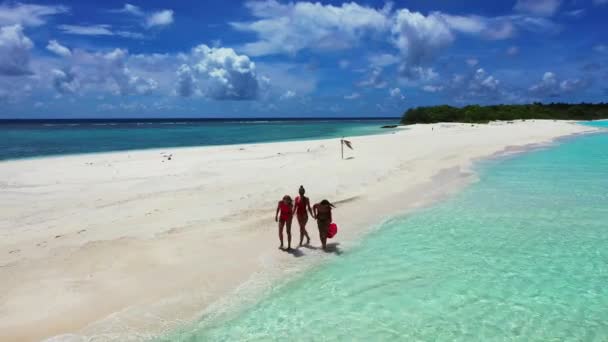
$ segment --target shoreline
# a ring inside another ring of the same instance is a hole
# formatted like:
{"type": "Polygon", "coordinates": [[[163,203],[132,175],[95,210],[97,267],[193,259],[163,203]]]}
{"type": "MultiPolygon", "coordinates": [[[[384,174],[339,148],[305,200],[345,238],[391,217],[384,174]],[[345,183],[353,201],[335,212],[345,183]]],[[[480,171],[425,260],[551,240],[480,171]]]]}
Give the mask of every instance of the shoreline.
{"type": "MultiPolygon", "coordinates": [[[[591,127],[562,122],[555,123],[538,121],[511,125],[434,124],[382,135],[353,137],[355,159],[341,162],[324,145],[336,139],[244,145],[257,159],[230,145],[186,148],[178,152],[174,161],[159,166],[160,158],[149,150],[134,152],[135,162],[124,152],[96,155],[94,162],[114,164],[115,177],[109,177],[105,166],[91,177],[78,172],[88,171],[80,164],[92,156],[73,156],[0,163],[0,175],[15,175],[15,182],[30,186],[11,188],[22,201],[43,189],[41,197],[53,197],[53,191],[63,191],[71,196],[67,204],[84,206],[67,212],[79,217],[70,219],[53,217],[54,207],[39,208],[43,213],[20,212],[18,206],[9,207],[22,224],[37,232],[12,231],[21,237],[0,250],[2,258],[0,273],[32,280],[42,278],[52,285],[64,285],[68,274],[69,286],[60,286],[55,304],[60,307],[64,302],[106,304],[104,310],[66,309],[47,312],[47,320],[35,321],[28,314],[28,307],[49,307],[30,297],[48,295],[49,289],[43,288],[41,293],[23,291],[16,283],[0,285],[9,294],[0,301],[0,312],[14,314],[0,329],[15,334],[8,337],[31,339],[50,337],[53,329],[60,335],[70,332],[109,340],[127,336],[149,338],[196,320],[205,309],[223,305],[221,301],[254,275],[265,276],[276,271],[278,276],[285,275],[291,265],[309,267],[332,257],[312,250],[299,259],[285,253],[277,253],[274,223],[269,220],[273,202],[286,191],[294,192],[300,181],[280,181],[269,191],[276,174],[266,174],[288,166],[298,170],[313,170],[301,183],[310,188],[322,186],[309,194],[314,201],[326,196],[337,203],[337,222],[343,227],[337,240],[343,252],[349,250],[378,224],[397,215],[404,215],[452,194],[468,184],[475,177],[474,164],[510,147],[550,141],[573,133],[598,131],[591,127]],[[70,236],[72,240],[48,248],[55,253],[37,251],[33,248],[23,248],[20,255],[7,258],[5,249],[27,245],[45,234],[54,235],[62,229],[35,222],[27,214],[47,222],[72,224],[64,236],[75,234],[72,228],[85,218],[99,220],[97,226],[90,228],[94,236],[84,238],[85,232],[70,236]],[[165,205],[184,212],[156,219],[172,224],[158,225],[145,218],[148,209],[165,205]],[[116,197],[99,207],[86,208],[87,198],[79,198],[77,190],[116,197]],[[51,167],[51,174],[33,171],[23,172],[50,161],[60,161],[67,165],[51,167]],[[85,318],[80,322],[67,322],[59,317],[69,313],[85,318]],[[336,163],[333,175],[328,175],[320,170],[327,162],[336,163]],[[129,260],[116,261],[106,270],[107,255],[116,255],[129,260]],[[226,166],[256,170],[255,175],[244,175],[238,169],[230,173],[226,166]],[[116,196],[125,185],[140,196],[116,196]],[[115,285],[95,288],[99,280],[87,281],[89,275],[115,285]],[[210,207],[203,217],[196,212],[204,209],[191,205],[192,200],[200,200],[202,208],[210,207]],[[131,222],[132,229],[112,230],[112,226],[131,222]],[[205,263],[217,256],[226,257],[214,267],[205,263]],[[10,310],[11,299],[21,310],[21,318],[10,310]],[[214,206],[214,200],[232,207],[221,215],[222,206],[214,206]],[[74,273],[65,272],[70,263],[82,269],[74,273]],[[146,177],[128,172],[130,168],[146,171],[146,177]],[[222,279],[221,287],[209,279],[220,274],[222,279]],[[106,223],[104,213],[112,213],[117,219],[106,223]],[[73,171],[70,175],[53,173],[61,168],[73,171]],[[171,278],[178,286],[167,284],[157,280],[171,278]],[[70,182],[56,184],[42,180],[57,181],[67,178],[70,182]],[[161,284],[148,283],[143,292],[140,284],[155,280],[161,284]],[[218,228],[201,231],[204,224],[218,228]],[[252,176],[261,184],[249,184],[252,176]],[[203,162],[192,162],[197,158],[209,158],[203,162]],[[49,275],[47,270],[47,266],[57,272],[49,275]],[[234,205],[235,190],[240,197],[234,205]],[[91,271],[95,265],[101,269],[91,271]],[[235,248],[228,251],[221,247],[235,248]]],[[[307,226],[315,242],[314,222],[307,226]]],[[[2,196],[0,202],[6,204],[15,199],[2,196]]],[[[8,220],[0,216],[3,229],[8,220]]],[[[262,280],[269,286],[274,282],[262,280]]]]}
{"type": "MultiPolygon", "coordinates": [[[[199,319],[193,322],[188,322],[168,332],[151,336],[154,341],[172,341],[169,338],[182,331],[187,333],[194,329],[214,328],[228,321],[236,318],[276,291],[306,275],[301,272],[314,271],[327,263],[332,262],[333,258],[319,258],[305,265],[298,265],[274,274],[270,272],[253,276],[231,293],[225,295],[204,309],[197,315],[199,319]],[[284,277],[293,277],[288,279],[284,277]]],[[[439,178],[447,176],[455,183],[449,192],[433,198],[429,198],[422,204],[416,207],[406,208],[381,219],[361,231],[347,242],[349,246],[349,250],[355,248],[369,236],[390,222],[432,207],[446,200],[478,181],[480,163],[493,162],[501,162],[528,153],[550,148],[574,139],[589,135],[607,133],[601,131],[574,133],[556,138],[552,141],[541,143],[534,143],[523,146],[509,146],[489,156],[482,157],[474,161],[469,173],[463,171],[460,175],[454,174],[454,170],[441,170],[431,178],[439,178]]]]}
{"type": "MultiPolygon", "coordinates": [[[[387,123],[387,120],[381,119],[341,120],[333,120],[329,119],[325,120],[292,121],[288,120],[284,121],[252,121],[247,123],[252,125],[263,124],[300,123],[323,123],[325,122],[339,124],[341,123],[348,124],[355,122],[360,123],[365,123],[365,127],[359,128],[371,131],[353,131],[341,132],[335,136],[317,136],[285,138],[277,138],[273,140],[261,141],[243,142],[225,143],[217,144],[213,143],[184,145],[180,146],[168,146],[136,147],[121,149],[94,151],[70,152],[51,154],[43,154],[32,156],[9,157],[9,158],[0,157],[0,163],[21,160],[34,160],[46,158],[51,158],[105,154],[116,153],[135,153],[140,151],[171,150],[181,149],[245,145],[252,145],[274,143],[302,141],[310,141],[341,138],[345,132],[347,136],[352,137],[388,134],[391,130],[382,129],[381,123],[387,123]]],[[[83,125],[96,126],[100,125],[107,126],[113,126],[119,124],[96,124],[86,123],[83,125]]],[[[221,121],[213,122],[210,123],[230,123],[239,124],[241,121],[221,121]]],[[[54,126],[74,126],[71,124],[55,124],[54,126]]],[[[201,123],[206,123],[202,120],[201,123]]],[[[154,125],[154,122],[149,123],[154,125]]],[[[0,122],[0,129],[2,125],[0,122]]]]}

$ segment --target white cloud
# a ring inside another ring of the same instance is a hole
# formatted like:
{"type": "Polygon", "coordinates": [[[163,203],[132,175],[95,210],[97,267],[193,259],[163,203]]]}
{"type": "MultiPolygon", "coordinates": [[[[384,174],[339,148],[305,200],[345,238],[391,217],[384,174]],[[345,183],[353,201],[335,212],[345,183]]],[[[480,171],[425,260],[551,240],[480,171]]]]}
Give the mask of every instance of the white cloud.
{"type": "Polygon", "coordinates": [[[23,28],[19,25],[8,26],[0,27],[0,75],[9,76],[19,76],[28,75],[32,73],[29,67],[30,55],[30,51],[34,45],[30,39],[23,34],[23,28]]]}
{"type": "Polygon", "coordinates": [[[193,74],[192,69],[188,65],[184,64],[178,68],[177,73],[177,88],[176,90],[177,94],[183,97],[189,97],[194,95],[198,91],[196,85],[196,81],[193,74]]]}
{"type": "Polygon", "coordinates": [[[434,93],[442,91],[444,88],[443,86],[427,85],[425,85],[422,89],[426,92],[434,93]]]}
{"type": "Polygon", "coordinates": [[[389,90],[389,95],[394,98],[401,99],[401,100],[405,99],[405,97],[402,93],[400,88],[394,88],[389,90]]]}
{"type": "Polygon", "coordinates": [[[81,86],[79,81],[76,76],[73,72],[69,70],[65,70],[53,69],[51,72],[53,76],[53,86],[56,91],[61,94],[71,94],[76,93],[80,90],[81,86]]]}
{"type": "Polygon", "coordinates": [[[152,78],[144,76],[131,70],[127,65],[129,55],[127,51],[122,49],[115,49],[109,52],[90,52],[79,50],[72,51],[72,55],[69,59],[70,65],[60,69],[55,69],[51,71],[53,87],[61,94],[67,94],[82,93],[86,91],[97,92],[108,92],[121,96],[149,94],[158,88],[158,82],[152,78]]]}
{"type": "Polygon", "coordinates": [[[515,5],[514,9],[521,12],[529,13],[534,15],[545,16],[550,16],[554,14],[559,8],[561,4],[561,0],[518,0],[515,5]]]}
{"type": "Polygon", "coordinates": [[[345,61],[344,59],[339,61],[339,66],[341,69],[345,69],[349,67],[350,65],[350,61],[346,60],[345,61]]]}
{"type": "Polygon", "coordinates": [[[162,11],[155,12],[149,15],[149,16],[146,20],[146,26],[151,27],[166,26],[172,24],[174,20],[173,17],[174,12],[171,10],[160,10],[162,11]]]}
{"type": "Polygon", "coordinates": [[[479,64],[479,60],[475,58],[468,58],[466,61],[467,64],[472,67],[477,66],[479,64]]]}
{"type": "Polygon", "coordinates": [[[283,100],[287,100],[295,97],[296,95],[296,93],[295,92],[291,90],[287,90],[283,95],[281,95],[280,99],[283,100]]]}
{"type": "Polygon", "coordinates": [[[118,12],[122,12],[127,13],[138,16],[143,16],[144,14],[144,12],[137,6],[127,3],[126,3],[123,8],[122,10],[116,11],[118,12]]]}
{"type": "Polygon", "coordinates": [[[70,57],[72,54],[69,48],[66,47],[60,44],[58,41],[54,40],[50,40],[47,46],[46,45],[47,50],[48,50],[60,56],[65,57],[70,57]]]}
{"type": "Polygon", "coordinates": [[[143,33],[127,31],[121,30],[113,31],[114,35],[126,38],[135,39],[146,39],[146,38],[143,33]]]}
{"type": "Polygon", "coordinates": [[[445,89],[454,99],[460,102],[468,102],[472,101],[485,102],[490,102],[505,99],[509,94],[506,90],[501,87],[501,82],[494,76],[488,73],[482,68],[478,68],[465,74],[457,74],[445,83],[445,87],[441,86],[429,86],[422,89],[428,92],[438,92],[445,89]]]}
{"type": "Polygon", "coordinates": [[[578,79],[568,79],[560,81],[555,73],[551,72],[545,72],[540,82],[531,86],[529,89],[530,95],[540,98],[553,97],[551,98],[559,97],[564,94],[571,93],[587,88],[592,83],[588,80],[578,79]]]}
{"type": "Polygon", "coordinates": [[[388,85],[384,78],[382,72],[382,68],[376,67],[374,68],[373,68],[370,74],[366,79],[361,81],[356,84],[361,87],[381,88],[384,88],[388,85]]]}
{"type": "Polygon", "coordinates": [[[256,33],[258,41],[245,44],[241,49],[250,55],[254,56],[276,54],[295,54],[305,48],[337,50],[347,48],[356,44],[362,36],[374,31],[379,32],[383,31],[389,26],[386,10],[378,10],[351,2],[338,6],[307,2],[300,2],[282,4],[274,0],[250,1],[245,4],[257,20],[250,22],[237,22],[231,24],[236,30],[256,33]]]}
{"type": "Polygon", "coordinates": [[[454,38],[448,26],[442,18],[436,14],[432,14],[425,16],[417,12],[411,12],[405,8],[396,13],[395,19],[392,27],[393,41],[396,46],[401,52],[403,59],[400,68],[401,75],[407,78],[414,79],[420,76],[421,66],[429,64],[434,60],[440,50],[450,45],[454,38]]]}
{"type": "Polygon", "coordinates": [[[399,62],[399,57],[391,54],[383,53],[385,54],[379,54],[368,57],[370,63],[374,66],[380,67],[384,67],[395,64],[399,62]]]}
{"type": "Polygon", "coordinates": [[[534,85],[529,88],[530,92],[537,94],[541,94],[546,95],[553,97],[554,96],[558,96],[557,92],[555,92],[559,86],[556,76],[553,72],[545,72],[542,79],[539,83],[534,85]]]}
{"type": "Polygon", "coordinates": [[[38,26],[40,26],[46,23],[48,17],[59,14],[68,12],[70,10],[67,7],[59,5],[40,5],[6,2],[0,5],[0,26],[5,25],[38,26]]]}
{"type": "Polygon", "coordinates": [[[517,34],[521,30],[525,31],[545,33],[554,33],[559,31],[560,27],[549,19],[529,16],[520,14],[504,16],[490,17],[484,17],[475,15],[465,16],[461,16],[451,15],[439,12],[432,13],[446,22],[445,23],[452,31],[477,36],[491,40],[503,40],[511,38],[517,34]]]}
{"type": "Polygon", "coordinates": [[[147,28],[166,26],[172,24],[174,21],[174,11],[169,9],[164,9],[156,11],[149,12],[143,11],[140,7],[127,3],[120,9],[110,11],[117,13],[124,13],[135,16],[141,18],[141,25],[147,28]]]}
{"type": "Polygon", "coordinates": [[[476,71],[474,76],[469,84],[469,90],[475,93],[484,93],[488,91],[496,91],[500,83],[495,77],[486,73],[484,69],[480,68],[476,70],[476,71]]]}
{"type": "Polygon", "coordinates": [[[348,95],[346,95],[345,94],[344,99],[349,100],[354,100],[360,98],[360,94],[356,92],[353,93],[348,95]]]}
{"type": "Polygon", "coordinates": [[[98,24],[96,25],[60,25],[58,28],[64,32],[64,33],[77,35],[100,36],[106,35],[110,36],[115,34],[111,31],[111,26],[103,24],[98,24]]]}
{"type": "Polygon", "coordinates": [[[579,18],[583,17],[586,13],[586,10],[581,8],[581,9],[572,10],[567,12],[566,11],[566,15],[574,18],[579,18]]]}
{"type": "Polygon", "coordinates": [[[63,33],[76,35],[93,36],[118,36],[126,38],[135,39],[145,39],[144,35],[140,33],[122,30],[118,30],[114,31],[111,25],[103,24],[96,24],[94,25],[61,25],[58,27],[63,33]]]}
{"type": "Polygon", "coordinates": [[[191,55],[187,57],[189,64],[183,64],[178,71],[179,80],[177,93],[183,96],[192,96],[196,90],[206,97],[217,100],[252,100],[258,97],[260,89],[265,81],[257,76],[255,64],[245,55],[238,55],[232,48],[211,48],[204,44],[193,48],[191,55]]]}
{"type": "Polygon", "coordinates": [[[418,80],[427,82],[432,81],[438,78],[440,75],[431,68],[428,68],[419,66],[409,67],[406,65],[401,65],[399,69],[400,75],[406,78],[412,80],[418,80]]]}

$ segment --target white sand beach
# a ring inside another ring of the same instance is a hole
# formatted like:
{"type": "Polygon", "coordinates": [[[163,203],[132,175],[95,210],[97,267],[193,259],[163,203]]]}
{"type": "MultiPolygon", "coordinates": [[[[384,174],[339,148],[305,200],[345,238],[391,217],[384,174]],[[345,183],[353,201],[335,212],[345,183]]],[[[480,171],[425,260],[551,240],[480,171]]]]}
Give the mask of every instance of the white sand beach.
{"type": "MultiPolygon", "coordinates": [[[[346,150],[347,160],[340,160],[340,144],[338,139],[208,147],[178,148],[80,155],[0,162],[0,341],[36,341],[60,335],[72,339],[95,336],[99,340],[141,340],[197,319],[206,308],[232,293],[253,277],[281,276],[294,265],[305,267],[337,255],[303,247],[296,255],[279,251],[274,211],[278,200],[285,194],[295,195],[300,184],[304,185],[313,202],[326,198],[336,204],[334,219],[341,226],[334,249],[348,251],[368,229],[393,215],[407,212],[453,193],[476,178],[471,167],[477,160],[550,142],[561,137],[595,131],[597,129],[568,122],[534,120],[483,125],[455,124],[416,125],[387,131],[384,135],[351,138],[355,151],[346,150]]],[[[319,246],[317,225],[311,219],[308,228],[314,246],[319,246]]],[[[293,244],[299,242],[299,231],[294,221],[293,244]]]]}

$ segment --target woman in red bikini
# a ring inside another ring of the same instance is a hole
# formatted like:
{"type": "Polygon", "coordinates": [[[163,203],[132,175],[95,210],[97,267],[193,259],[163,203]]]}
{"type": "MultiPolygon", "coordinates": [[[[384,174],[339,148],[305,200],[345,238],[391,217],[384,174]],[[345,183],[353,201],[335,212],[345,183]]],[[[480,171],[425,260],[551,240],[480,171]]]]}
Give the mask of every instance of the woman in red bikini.
{"type": "Polygon", "coordinates": [[[295,198],[294,212],[296,215],[300,228],[300,246],[302,246],[304,237],[307,239],[306,245],[310,244],[310,238],[306,230],[306,225],[308,221],[308,213],[315,218],[310,205],[309,197],[304,196],[305,190],[303,186],[300,186],[299,191],[299,196],[295,198]]]}
{"type": "Polygon", "coordinates": [[[283,237],[283,228],[286,226],[288,242],[288,246],[287,250],[291,250],[291,227],[293,216],[293,206],[291,196],[285,195],[282,200],[278,202],[278,204],[275,215],[275,221],[278,222],[279,236],[281,244],[279,248],[284,250],[283,237]]]}
{"type": "Polygon", "coordinates": [[[332,208],[336,207],[328,201],[324,199],[321,202],[314,205],[313,208],[314,217],[316,218],[323,250],[326,250],[326,244],[329,227],[332,222],[332,208]]]}

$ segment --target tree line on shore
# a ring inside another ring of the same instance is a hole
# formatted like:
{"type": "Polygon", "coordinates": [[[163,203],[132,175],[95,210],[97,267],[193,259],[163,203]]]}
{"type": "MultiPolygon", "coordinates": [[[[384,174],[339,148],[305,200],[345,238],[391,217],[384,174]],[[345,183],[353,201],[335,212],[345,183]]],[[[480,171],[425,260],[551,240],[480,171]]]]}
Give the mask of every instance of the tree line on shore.
{"type": "Polygon", "coordinates": [[[564,103],[552,103],[548,104],[536,103],[531,104],[509,105],[491,105],[487,106],[473,105],[462,107],[455,107],[447,105],[411,108],[404,113],[400,123],[407,125],[421,123],[454,122],[477,123],[486,123],[492,121],[500,121],[539,119],[568,120],[589,120],[608,119],[608,103],[599,103],[595,104],[589,103],[572,104],[564,103]]]}

